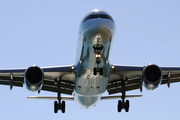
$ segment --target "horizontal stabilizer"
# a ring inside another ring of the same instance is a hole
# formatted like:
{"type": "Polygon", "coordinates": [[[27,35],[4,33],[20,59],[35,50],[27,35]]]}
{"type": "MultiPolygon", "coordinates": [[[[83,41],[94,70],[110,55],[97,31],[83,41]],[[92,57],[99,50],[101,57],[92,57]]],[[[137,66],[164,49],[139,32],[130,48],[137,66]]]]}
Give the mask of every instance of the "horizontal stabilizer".
{"type": "MultiPolygon", "coordinates": [[[[101,100],[107,100],[120,99],[123,97],[121,96],[103,96],[102,95],[101,100]]],[[[125,99],[126,98],[131,98],[138,97],[142,97],[142,95],[126,95],[125,99]]]]}
{"type": "MultiPolygon", "coordinates": [[[[31,99],[38,99],[51,100],[58,100],[57,96],[29,96],[26,98],[31,99]]],[[[61,97],[62,99],[63,100],[70,101],[74,101],[74,97],[70,96],[65,96],[61,97]]]]}

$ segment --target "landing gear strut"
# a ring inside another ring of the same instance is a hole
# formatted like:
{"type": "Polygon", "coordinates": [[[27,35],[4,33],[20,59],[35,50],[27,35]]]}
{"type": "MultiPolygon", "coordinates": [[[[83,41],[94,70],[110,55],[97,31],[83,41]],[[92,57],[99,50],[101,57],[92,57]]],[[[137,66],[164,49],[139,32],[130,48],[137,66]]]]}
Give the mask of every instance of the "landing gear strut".
{"type": "Polygon", "coordinates": [[[94,68],[93,71],[94,75],[97,75],[97,71],[98,72],[101,74],[99,75],[103,75],[103,68],[99,68],[99,65],[101,61],[100,62],[101,55],[102,54],[100,54],[103,48],[104,47],[100,44],[96,44],[92,47],[94,48],[95,55],[97,67],[98,68],[94,68]]]}
{"type": "Polygon", "coordinates": [[[54,113],[57,113],[59,109],[60,111],[61,109],[62,113],[65,113],[65,101],[62,101],[61,103],[61,99],[60,86],[60,80],[56,79],[55,81],[57,86],[58,96],[58,101],[54,101],[54,113]]]}
{"type": "Polygon", "coordinates": [[[122,87],[122,101],[120,100],[119,99],[117,108],[118,112],[121,112],[122,108],[123,110],[124,108],[127,113],[129,110],[129,105],[130,107],[129,103],[129,99],[128,101],[127,99],[125,103],[125,95],[126,97],[125,90],[125,79],[123,79],[122,81],[121,79],[122,87]]]}

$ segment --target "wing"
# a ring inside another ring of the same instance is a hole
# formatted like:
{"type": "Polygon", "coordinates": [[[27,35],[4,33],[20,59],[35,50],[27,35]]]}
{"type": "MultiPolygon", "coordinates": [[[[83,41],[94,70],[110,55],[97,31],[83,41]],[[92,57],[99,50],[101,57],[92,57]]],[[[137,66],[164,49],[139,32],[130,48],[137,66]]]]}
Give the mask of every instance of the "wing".
{"type": "MultiPolygon", "coordinates": [[[[110,74],[108,83],[107,90],[109,94],[113,94],[122,92],[122,87],[121,80],[125,77],[127,78],[127,82],[125,84],[125,90],[128,91],[133,90],[140,89],[141,92],[142,90],[142,73],[145,66],[130,66],[116,65],[112,65],[114,69],[115,70],[112,70],[110,74]]],[[[162,75],[162,80],[161,85],[163,84],[167,84],[169,88],[170,84],[170,83],[179,82],[180,82],[180,67],[160,67],[162,71],[163,77],[162,75]]]]}
{"type": "MultiPolygon", "coordinates": [[[[44,71],[44,79],[43,86],[41,90],[43,90],[51,92],[57,92],[57,86],[55,84],[55,79],[59,77],[61,80],[60,86],[61,92],[62,93],[72,95],[73,89],[74,91],[75,81],[75,75],[72,71],[71,69],[72,65],[70,66],[64,66],[48,67],[44,67],[40,68],[44,71]]],[[[25,72],[27,68],[22,68],[24,69],[1,69],[0,72],[0,84],[5,85],[10,85],[10,89],[12,89],[13,86],[22,87],[23,87],[24,79],[24,72],[25,72]]]]}

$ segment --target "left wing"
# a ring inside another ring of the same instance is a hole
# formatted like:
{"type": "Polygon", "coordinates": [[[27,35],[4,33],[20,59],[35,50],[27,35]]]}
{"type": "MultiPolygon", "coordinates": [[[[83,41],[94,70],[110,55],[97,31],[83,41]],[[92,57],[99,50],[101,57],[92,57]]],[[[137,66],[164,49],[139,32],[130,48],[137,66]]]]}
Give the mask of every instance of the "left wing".
{"type": "MultiPolygon", "coordinates": [[[[71,68],[73,65],[70,66],[65,66],[47,67],[42,67],[41,69],[43,70],[44,74],[44,78],[43,85],[41,90],[43,90],[51,92],[57,92],[57,87],[55,83],[55,79],[60,77],[61,81],[60,85],[61,93],[72,95],[73,89],[74,91],[75,81],[75,75],[71,68]]],[[[27,68],[22,68],[24,69],[1,69],[0,72],[0,84],[5,85],[10,85],[10,89],[11,89],[14,87],[12,86],[23,87],[24,79],[24,74],[27,68]]]]}
{"type": "MultiPolygon", "coordinates": [[[[122,85],[121,80],[124,79],[125,76],[127,80],[125,83],[125,91],[136,90],[136,89],[140,89],[140,91],[142,91],[143,75],[142,77],[143,68],[144,70],[145,66],[130,66],[116,65],[112,65],[112,70],[110,74],[108,83],[107,90],[109,94],[113,94],[122,92],[122,85]]],[[[169,88],[170,84],[170,83],[179,82],[180,82],[180,67],[159,67],[162,71],[162,78],[161,85],[163,84],[167,84],[169,88]]]]}

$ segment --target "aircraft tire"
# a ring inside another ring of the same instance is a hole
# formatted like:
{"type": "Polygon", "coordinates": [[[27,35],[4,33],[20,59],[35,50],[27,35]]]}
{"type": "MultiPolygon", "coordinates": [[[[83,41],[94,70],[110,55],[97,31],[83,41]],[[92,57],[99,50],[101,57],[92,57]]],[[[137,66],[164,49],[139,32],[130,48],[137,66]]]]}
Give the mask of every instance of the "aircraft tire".
{"type": "Polygon", "coordinates": [[[125,111],[128,112],[129,110],[129,100],[126,100],[125,107],[125,111]]]}
{"type": "Polygon", "coordinates": [[[120,99],[118,102],[118,107],[117,105],[118,112],[121,112],[122,108],[122,103],[120,99]]]}
{"type": "Polygon", "coordinates": [[[65,114],[65,101],[62,101],[62,110],[61,108],[63,114],[64,112],[65,114]]]}
{"type": "Polygon", "coordinates": [[[96,75],[97,75],[97,68],[94,68],[93,70],[93,74],[96,75]]]}
{"type": "Polygon", "coordinates": [[[57,101],[54,101],[54,113],[57,113],[58,109],[58,106],[57,101]]]}
{"type": "Polygon", "coordinates": [[[100,68],[100,75],[103,75],[103,68],[100,68]]]}

